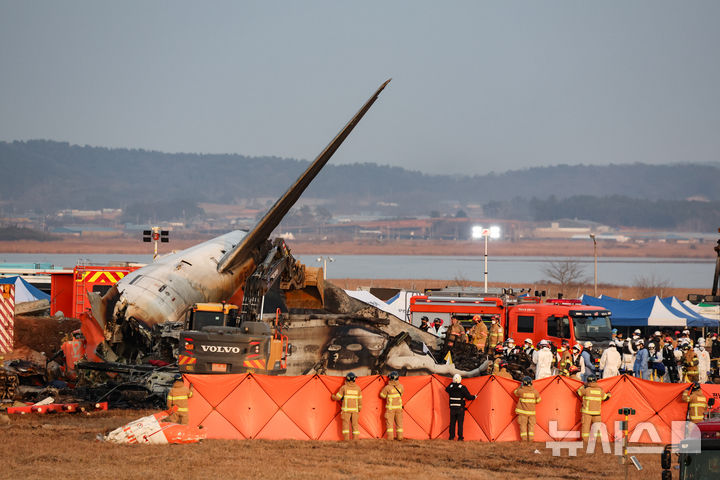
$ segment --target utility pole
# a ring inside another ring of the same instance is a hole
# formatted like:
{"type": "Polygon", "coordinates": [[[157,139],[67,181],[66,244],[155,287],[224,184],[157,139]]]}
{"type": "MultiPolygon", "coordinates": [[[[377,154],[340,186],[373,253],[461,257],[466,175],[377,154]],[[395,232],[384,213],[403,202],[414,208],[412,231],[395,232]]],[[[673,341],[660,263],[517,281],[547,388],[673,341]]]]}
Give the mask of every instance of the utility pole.
{"type": "Polygon", "coordinates": [[[593,242],[594,252],[594,296],[597,297],[597,245],[596,238],[595,234],[590,233],[592,234],[589,235],[593,242]]]}

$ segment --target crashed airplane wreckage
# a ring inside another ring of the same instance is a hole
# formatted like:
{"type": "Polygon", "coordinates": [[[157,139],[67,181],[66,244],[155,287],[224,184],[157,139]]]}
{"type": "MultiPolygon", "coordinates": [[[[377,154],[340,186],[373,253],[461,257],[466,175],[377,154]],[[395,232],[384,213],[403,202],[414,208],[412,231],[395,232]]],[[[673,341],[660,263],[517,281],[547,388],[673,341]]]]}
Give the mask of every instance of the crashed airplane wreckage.
{"type": "Polygon", "coordinates": [[[124,277],[103,296],[89,291],[92,314],[84,314],[82,320],[88,362],[79,363],[78,368],[147,376],[155,369],[148,364],[162,365],[164,374],[177,365],[181,371],[198,373],[205,371],[224,373],[251,372],[295,375],[315,373],[343,374],[351,370],[361,375],[399,370],[405,374],[480,375],[488,366],[487,358],[453,352],[455,364],[447,364],[435,360],[442,350],[441,339],[386,313],[348,297],[344,291],[322,281],[322,270],[307,267],[294,260],[283,241],[269,241],[270,235],[307,187],[377,99],[389,80],[380,87],[250,232],[234,231],[174,254],[164,256],[124,277]],[[224,315],[222,321],[206,325],[193,321],[193,312],[210,303],[232,302],[242,294],[242,309],[236,317],[224,315]],[[261,310],[266,294],[278,290],[289,313],[271,321],[264,321],[261,310]],[[210,357],[205,366],[198,358],[201,353],[222,355],[220,360],[210,357]]]}

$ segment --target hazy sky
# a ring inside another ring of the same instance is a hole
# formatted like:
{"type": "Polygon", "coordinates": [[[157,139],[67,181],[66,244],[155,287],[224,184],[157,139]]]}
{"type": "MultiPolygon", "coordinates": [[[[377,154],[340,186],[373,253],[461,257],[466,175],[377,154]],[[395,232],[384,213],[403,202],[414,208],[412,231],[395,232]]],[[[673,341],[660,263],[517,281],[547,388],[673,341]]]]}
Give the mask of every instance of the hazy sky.
{"type": "Polygon", "coordinates": [[[85,145],[150,149],[171,152],[232,153],[312,159],[387,77],[394,80],[331,162],[335,163],[376,162],[432,173],[481,173],[553,164],[718,162],[720,149],[720,1],[436,1],[127,1],[0,1],[0,140],[51,139],[85,145]]]}

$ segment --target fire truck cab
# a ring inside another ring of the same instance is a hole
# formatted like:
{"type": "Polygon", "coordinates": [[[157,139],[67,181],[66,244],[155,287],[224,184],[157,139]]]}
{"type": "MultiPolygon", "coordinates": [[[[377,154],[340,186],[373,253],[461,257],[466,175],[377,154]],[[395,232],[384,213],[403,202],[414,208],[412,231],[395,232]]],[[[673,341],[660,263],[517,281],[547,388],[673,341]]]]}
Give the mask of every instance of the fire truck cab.
{"type": "Polygon", "coordinates": [[[563,340],[567,340],[571,345],[580,342],[591,341],[594,346],[606,346],[611,341],[611,329],[610,318],[611,312],[601,307],[581,305],[577,300],[550,300],[546,303],[528,304],[519,304],[508,309],[506,336],[515,338],[516,342],[522,342],[525,338],[530,338],[536,346],[540,340],[546,339],[559,346],[563,340]]]}

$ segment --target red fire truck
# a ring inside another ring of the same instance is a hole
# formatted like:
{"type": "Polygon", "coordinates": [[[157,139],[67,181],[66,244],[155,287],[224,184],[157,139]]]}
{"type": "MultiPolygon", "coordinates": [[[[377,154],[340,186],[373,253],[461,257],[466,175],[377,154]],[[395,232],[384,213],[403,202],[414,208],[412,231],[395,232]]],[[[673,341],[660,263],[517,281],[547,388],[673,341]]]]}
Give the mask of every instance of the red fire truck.
{"type": "Polygon", "coordinates": [[[126,264],[122,265],[79,265],[74,267],[72,271],[51,272],[51,315],[55,315],[56,312],[61,311],[69,318],[78,318],[84,312],[90,308],[87,293],[89,291],[105,294],[109,288],[126,275],[143,266],[139,264],[126,264]]]}
{"type": "Polygon", "coordinates": [[[435,291],[428,294],[411,297],[410,304],[411,323],[416,326],[420,326],[422,317],[427,317],[431,324],[437,317],[447,325],[451,316],[455,315],[464,326],[471,326],[474,315],[480,315],[485,323],[489,326],[492,315],[500,315],[506,338],[512,337],[518,344],[529,338],[536,344],[543,339],[550,340],[558,346],[564,338],[571,343],[590,341],[599,346],[606,345],[611,339],[610,311],[600,307],[582,305],[579,300],[552,299],[542,303],[540,297],[518,297],[506,294],[483,296],[461,296],[451,292],[435,291]]]}

